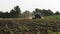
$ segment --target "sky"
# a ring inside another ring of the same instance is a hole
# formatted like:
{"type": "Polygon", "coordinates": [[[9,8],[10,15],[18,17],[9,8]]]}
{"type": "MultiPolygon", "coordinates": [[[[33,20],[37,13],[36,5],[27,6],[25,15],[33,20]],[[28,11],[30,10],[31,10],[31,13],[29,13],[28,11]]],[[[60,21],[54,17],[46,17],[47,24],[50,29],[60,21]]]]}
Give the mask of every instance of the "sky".
{"type": "Polygon", "coordinates": [[[15,7],[13,6],[15,6],[19,5],[22,12],[24,12],[26,10],[32,11],[31,12],[35,10],[35,8],[43,9],[47,9],[45,10],[50,9],[54,12],[59,11],[60,11],[60,0],[0,0],[0,11],[6,12],[6,11],[10,12],[9,11],[15,7]]]}

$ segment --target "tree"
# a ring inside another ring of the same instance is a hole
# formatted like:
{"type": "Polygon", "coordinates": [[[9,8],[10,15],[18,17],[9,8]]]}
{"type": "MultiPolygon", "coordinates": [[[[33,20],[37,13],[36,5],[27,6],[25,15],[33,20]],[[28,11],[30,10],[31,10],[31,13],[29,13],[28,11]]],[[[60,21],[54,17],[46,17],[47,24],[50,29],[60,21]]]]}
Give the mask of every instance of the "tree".
{"type": "Polygon", "coordinates": [[[0,11],[0,19],[2,17],[2,13],[4,12],[0,11]]]}
{"type": "Polygon", "coordinates": [[[15,6],[14,9],[13,9],[9,12],[11,13],[5,12],[6,13],[0,12],[0,17],[3,18],[16,18],[20,17],[21,13],[21,11],[19,7],[20,6],[15,6]]]}
{"type": "Polygon", "coordinates": [[[24,12],[23,13],[23,17],[30,17],[31,16],[31,12],[27,10],[24,12]]]}
{"type": "Polygon", "coordinates": [[[16,14],[15,10],[12,9],[10,12],[10,16],[11,18],[16,17],[16,14]]]}
{"type": "Polygon", "coordinates": [[[55,15],[60,15],[59,11],[56,11],[55,15]]]}
{"type": "Polygon", "coordinates": [[[48,11],[48,14],[49,16],[54,14],[50,9],[46,10],[48,11]]]}
{"type": "Polygon", "coordinates": [[[2,14],[4,15],[1,15],[5,17],[2,18],[9,18],[10,17],[8,11],[2,14]]]}
{"type": "Polygon", "coordinates": [[[46,10],[44,8],[41,12],[43,16],[49,16],[53,15],[53,13],[50,9],[46,10]]]}
{"type": "Polygon", "coordinates": [[[14,9],[16,13],[15,12],[17,18],[18,17],[21,15],[21,11],[19,7],[20,6],[16,6],[15,8],[14,6],[14,9]]]}
{"type": "Polygon", "coordinates": [[[10,12],[10,16],[13,18],[21,17],[20,14],[21,16],[21,11],[19,7],[20,6],[15,6],[14,9],[13,8],[10,12]]]}

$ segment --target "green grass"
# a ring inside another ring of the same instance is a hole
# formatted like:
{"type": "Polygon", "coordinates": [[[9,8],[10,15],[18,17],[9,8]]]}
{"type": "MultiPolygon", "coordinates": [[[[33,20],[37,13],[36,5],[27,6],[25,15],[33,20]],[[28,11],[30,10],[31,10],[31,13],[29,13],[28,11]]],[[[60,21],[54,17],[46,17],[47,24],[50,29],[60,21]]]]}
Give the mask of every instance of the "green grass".
{"type": "Polygon", "coordinates": [[[54,16],[48,16],[44,18],[53,19],[60,19],[60,15],[56,15],[54,16]]]}
{"type": "Polygon", "coordinates": [[[60,34],[60,32],[57,33],[60,34]]]}

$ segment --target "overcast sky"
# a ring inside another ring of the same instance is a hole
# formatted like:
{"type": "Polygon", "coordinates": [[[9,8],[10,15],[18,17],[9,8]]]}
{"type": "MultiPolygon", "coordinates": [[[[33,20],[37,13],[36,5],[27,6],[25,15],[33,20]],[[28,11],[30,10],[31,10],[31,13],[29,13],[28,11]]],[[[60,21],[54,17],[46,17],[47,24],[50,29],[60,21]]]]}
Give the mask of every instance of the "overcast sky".
{"type": "Polygon", "coordinates": [[[8,11],[9,11],[15,7],[13,6],[19,5],[21,9],[22,12],[26,10],[28,10],[32,12],[35,8],[44,9],[50,9],[55,12],[56,11],[60,11],[60,0],[0,0],[0,11],[5,11],[3,12],[8,11]]]}

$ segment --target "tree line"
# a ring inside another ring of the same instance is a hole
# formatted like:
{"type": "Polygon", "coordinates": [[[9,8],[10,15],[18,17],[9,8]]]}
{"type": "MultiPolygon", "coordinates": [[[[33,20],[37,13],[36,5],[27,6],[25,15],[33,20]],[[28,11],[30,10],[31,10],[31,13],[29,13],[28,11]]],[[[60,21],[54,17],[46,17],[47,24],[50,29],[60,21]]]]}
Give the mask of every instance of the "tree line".
{"type": "Polygon", "coordinates": [[[0,18],[16,18],[25,17],[34,16],[36,12],[37,14],[37,12],[42,14],[40,15],[43,16],[49,16],[56,15],[60,15],[59,11],[56,11],[54,14],[52,10],[48,9],[49,10],[44,9],[40,9],[36,8],[35,10],[31,12],[27,10],[22,13],[21,12],[21,8],[20,10],[19,6],[15,6],[14,9],[10,10],[9,14],[8,12],[2,13],[4,12],[0,11],[0,18]]]}
{"type": "Polygon", "coordinates": [[[0,18],[15,18],[20,17],[18,16],[22,13],[20,13],[21,11],[19,7],[20,6],[15,6],[17,7],[13,7],[15,8],[11,10],[10,13],[6,12],[4,14],[1,10],[0,13],[0,18]]]}

